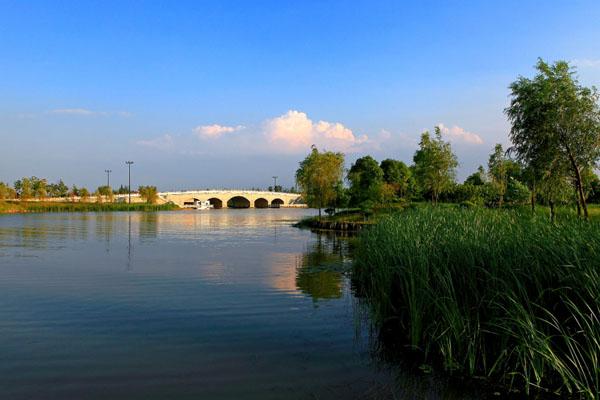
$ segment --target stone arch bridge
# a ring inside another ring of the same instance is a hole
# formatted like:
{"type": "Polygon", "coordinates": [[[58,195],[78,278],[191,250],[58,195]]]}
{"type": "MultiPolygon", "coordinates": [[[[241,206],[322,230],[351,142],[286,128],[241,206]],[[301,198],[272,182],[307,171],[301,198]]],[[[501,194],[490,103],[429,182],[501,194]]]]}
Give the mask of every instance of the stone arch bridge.
{"type": "MultiPolygon", "coordinates": [[[[305,205],[301,203],[301,195],[294,193],[241,190],[198,190],[196,191],[162,192],[158,194],[159,198],[158,202],[163,203],[172,202],[183,208],[197,201],[203,202],[208,200],[215,209],[224,208],[269,208],[292,207],[304,207],[305,205]]],[[[137,198],[134,200],[134,196],[132,193],[132,201],[141,201],[143,200],[137,198]]]]}

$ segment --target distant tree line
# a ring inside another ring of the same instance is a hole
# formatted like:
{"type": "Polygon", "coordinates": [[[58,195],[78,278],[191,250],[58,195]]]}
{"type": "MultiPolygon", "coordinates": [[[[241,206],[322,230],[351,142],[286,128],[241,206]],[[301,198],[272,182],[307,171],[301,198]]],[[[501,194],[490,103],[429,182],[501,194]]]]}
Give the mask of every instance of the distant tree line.
{"type": "Polygon", "coordinates": [[[600,202],[600,181],[595,171],[600,154],[600,112],[596,88],[581,87],[568,64],[562,61],[550,66],[540,59],[536,67],[538,73],[532,80],[521,77],[511,85],[511,103],[505,111],[512,125],[510,135],[513,146],[505,150],[501,144],[496,144],[489,155],[487,168],[481,166],[462,183],[456,183],[456,169],[459,163],[449,143],[443,140],[440,128],[436,127],[433,134],[424,131],[411,165],[395,159],[386,159],[379,163],[370,156],[361,157],[354,162],[348,171],[344,171],[344,154],[327,151],[320,152],[314,145],[310,154],[301,162],[296,174],[297,184],[307,204],[312,207],[333,211],[337,208],[360,208],[366,213],[377,207],[385,207],[398,203],[427,200],[435,204],[440,201],[462,203],[466,206],[480,205],[490,207],[501,207],[531,203],[532,210],[538,202],[549,206],[552,219],[555,214],[555,205],[575,204],[579,215],[588,216],[587,202],[600,202]]]}
{"type": "MultiPolygon", "coordinates": [[[[129,193],[127,186],[122,185],[115,190],[108,186],[99,186],[93,193],[84,187],[78,187],[74,185],[69,188],[61,179],[56,183],[48,183],[47,179],[33,176],[29,177],[24,177],[14,182],[12,186],[0,181],[0,200],[9,200],[14,199],[25,200],[42,200],[50,198],[64,198],[73,200],[88,201],[91,196],[94,196],[97,202],[113,202],[116,194],[123,195],[129,193]]],[[[158,192],[156,186],[140,186],[137,191],[132,190],[132,193],[138,193],[147,203],[154,204],[158,197],[158,192]]]]}

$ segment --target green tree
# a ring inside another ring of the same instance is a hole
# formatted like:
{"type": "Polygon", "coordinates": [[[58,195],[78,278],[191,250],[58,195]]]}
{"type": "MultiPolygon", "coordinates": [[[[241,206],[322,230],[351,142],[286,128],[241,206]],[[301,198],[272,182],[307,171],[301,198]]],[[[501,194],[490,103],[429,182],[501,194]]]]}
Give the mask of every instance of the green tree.
{"type": "Polygon", "coordinates": [[[69,190],[65,183],[64,183],[61,178],[58,183],[49,184],[47,187],[47,191],[49,196],[52,197],[67,197],[68,195],[69,190]]]}
{"type": "Polygon", "coordinates": [[[508,166],[508,161],[501,144],[496,144],[492,153],[489,158],[488,165],[489,176],[490,176],[492,185],[497,193],[498,199],[498,207],[502,207],[508,183],[508,176],[507,172],[508,166]]]}
{"type": "Polygon", "coordinates": [[[32,185],[33,193],[36,198],[41,199],[47,197],[47,180],[42,178],[42,179],[33,176],[30,178],[32,185]]]}
{"type": "Polygon", "coordinates": [[[591,172],[592,174],[586,182],[588,183],[588,202],[596,203],[600,203],[600,179],[595,173],[591,172]]]}
{"type": "Polygon", "coordinates": [[[138,191],[140,195],[147,203],[151,204],[155,204],[158,199],[158,192],[156,186],[139,186],[138,191]]]}
{"type": "Polygon", "coordinates": [[[350,182],[350,204],[354,206],[361,206],[361,204],[366,202],[375,203],[381,202],[384,173],[377,162],[370,156],[366,156],[356,160],[348,172],[347,177],[350,182]]]}
{"type": "Polygon", "coordinates": [[[415,175],[421,189],[429,193],[432,203],[437,203],[441,193],[451,187],[455,180],[455,172],[458,165],[456,157],[452,151],[450,143],[444,141],[441,135],[441,131],[439,127],[435,127],[435,136],[432,138],[429,132],[424,132],[421,137],[419,148],[415,153],[413,158],[415,175]]]}
{"type": "Polygon", "coordinates": [[[319,218],[321,218],[321,208],[334,206],[339,193],[338,187],[342,183],[344,164],[344,155],[341,153],[336,153],[328,151],[320,152],[313,144],[311,152],[301,163],[296,172],[296,180],[299,188],[306,203],[310,207],[316,207],[319,211],[319,218]]]}
{"type": "Polygon", "coordinates": [[[113,191],[111,187],[107,185],[102,185],[104,186],[100,186],[97,188],[97,192],[99,196],[103,196],[105,198],[110,202],[113,202],[114,198],[114,196],[113,191]]]}
{"type": "Polygon", "coordinates": [[[96,203],[102,203],[103,201],[103,197],[99,190],[97,189],[93,194],[94,198],[95,196],[96,203]]]}
{"type": "Polygon", "coordinates": [[[595,165],[600,155],[600,109],[598,103],[598,92],[594,87],[588,88],[580,85],[573,70],[567,62],[559,61],[551,65],[539,59],[536,66],[537,74],[533,79],[520,77],[510,85],[511,93],[511,102],[505,111],[512,125],[510,136],[519,159],[542,175],[556,163],[568,165],[577,194],[577,200],[587,219],[588,213],[584,191],[582,171],[595,165]]]}
{"type": "Polygon", "coordinates": [[[464,183],[465,184],[469,184],[475,186],[481,186],[485,184],[486,182],[486,173],[483,166],[480,165],[475,173],[472,174],[467,177],[464,183]]]}
{"type": "Polygon", "coordinates": [[[23,178],[14,182],[14,188],[18,196],[22,200],[26,200],[30,199],[33,195],[33,188],[31,180],[27,177],[23,177],[23,178]]]}
{"type": "Polygon", "coordinates": [[[83,187],[78,190],[78,194],[80,198],[80,201],[85,202],[87,202],[89,199],[90,194],[87,188],[83,187]]]}
{"type": "Polygon", "coordinates": [[[564,164],[559,162],[559,160],[555,160],[540,176],[538,186],[538,190],[543,199],[549,206],[551,220],[555,220],[555,205],[558,203],[567,201],[572,193],[570,189],[569,180],[565,171],[569,168],[564,164]]]}
{"type": "Polygon", "coordinates": [[[129,194],[128,187],[124,185],[120,185],[116,192],[116,193],[121,195],[124,194],[129,194]]]}
{"type": "Polygon", "coordinates": [[[383,172],[383,178],[385,182],[393,187],[400,198],[403,198],[407,196],[411,187],[412,175],[411,169],[402,161],[391,159],[387,159],[382,161],[380,166],[383,172]]]}
{"type": "Polygon", "coordinates": [[[73,185],[68,194],[68,196],[70,196],[73,202],[76,199],[74,198],[80,196],[80,189],[75,185],[73,185]]]}
{"type": "Polygon", "coordinates": [[[13,199],[16,197],[16,191],[11,187],[7,184],[3,182],[0,182],[0,200],[13,199]]]}

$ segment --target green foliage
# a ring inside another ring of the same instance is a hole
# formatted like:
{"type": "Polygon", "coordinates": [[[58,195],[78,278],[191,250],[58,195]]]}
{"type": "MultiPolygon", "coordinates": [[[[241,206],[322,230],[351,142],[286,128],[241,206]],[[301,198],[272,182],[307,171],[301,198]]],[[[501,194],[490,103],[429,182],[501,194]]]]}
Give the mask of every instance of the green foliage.
{"type": "Polygon", "coordinates": [[[356,253],[353,278],[371,306],[376,323],[388,332],[396,332],[396,342],[407,344],[421,354],[426,363],[471,376],[485,376],[510,388],[527,391],[544,388],[561,395],[569,393],[595,400],[600,390],[600,224],[596,221],[584,222],[571,217],[552,223],[549,219],[532,214],[506,210],[436,208],[414,208],[386,219],[361,234],[356,253]]]}
{"type": "Polygon", "coordinates": [[[504,200],[507,203],[513,206],[526,204],[529,200],[531,195],[530,191],[526,185],[514,178],[510,178],[508,182],[504,200]]]}
{"type": "Polygon", "coordinates": [[[478,168],[477,172],[474,173],[467,177],[464,183],[469,184],[475,186],[480,186],[485,184],[487,180],[486,177],[486,173],[482,165],[481,167],[481,164],[478,168]]]}
{"type": "Polygon", "coordinates": [[[15,190],[7,184],[3,182],[0,182],[0,200],[12,199],[16,198],[17,194],[15,190]]]}
{"type": "Polygon", "coordinates": [[[382,189],[384,173],[377,162],[370,156],[366,156],[356,160],[350,169],[347,176],[350,183],[350,206],[359,206],[363,203],[368,202],[377,203],[381,202],[382,196],[382,189]]]}
{"type": "Polygon", "coordinates": [[[600,107],[598,103],[599,95],[595,88],[587,88],[580,85],[568,63],[560,61],[550,65],[540,59],[536,65],[537,75],[532,79],[521,77],[511,84],[511,103],[505,111],[512,124],[510,138],[514,145],[513,149],[521,161],[531,169],[533,178],[542,179],[549,177],[555,180],[557,174],[573,178],[579,201],[587,218],[587,208],[583,185],[582,171],[595,165],[600,155],[600,107]]]}
{"type": "Polygon", "coordinates": [[[105,185],[103,186],[99,186],[97,189],[98,194],[104,196],[110,196],[114,193],[113,192],[110,186],[105,185]]]}
{"type": "Polygon", "coordinates": [[[90,194],[87,188],[83,187],[83,188],[78,189],[78,193],[82,201],[87,201],[89,198],[90,194]]]}
{"type": "Polygon", "coordinates": [[[339,187],[342,181],[344,164],[344,155],[341,153],[337,153],[326,151],[321,153],[314,145],[310,154],[301,162],[296,174],[296,180],[306,204],[310,207],[315,207],[319,209],[319,216],[322,208],[334,206],[340,194],[339,187]]]}
{"type": "Polygon", "coordinates": [[[61,179],[58,183],[54,183],[50,184],[47,185],[47,190],[49,197],[67,197],[68,195],[69,190],[67,185],[61,179]]]}
{"type": "Polygon", "coordinates": [[[466,183],[462,184],[454,184],[442,195],[440,199],[447,202],[457,203],[468,202],[478,205],[482,205],[486,202],[487,196],[487,185],[475,185],[471,183],[466,183]]]}
{"type": "Polygon", "coordinates": [[[149,204],[155,204],[158,199],[158,191],[156,187],[157,186],[139,186],[138,191],[139,195],[149,204]]]}
{"type": "Polygon", "coordinates": [[[118,194],[128,194],[129,192],[129,190],[127,186],[122,185],[121,184],[115,193],[118,194]]]}
{"type": "Polygon", "coordinates": [[[504,197],[506,191],[508,182],[507,167],[507,159],[501,144],[496,144],[493,153],[489,156],[488,167],[489,175],[491,179],[491,183],[498,196],[498,206],[502,208],[504,197]]]}
{"type": "Polygon", "coordinates": [[[414,181],[411,169],[402,161],[391,159],[386,159],[382,161],[380,166],[383,172],[383,176],[384,182],[392,187],[396,193],[398,197],[403,198],[407,197],[414,186],[414,181]]]}
{"type": "Polygon", "coordinates": [[[600,200],[600,180],[593,170],[589,168],[582,170],[582,175],[584,186],[584,194],[586,198],[589,202],[596,203],[600,200]]]}
{"type": "Polygon", "coordinates": [[[21,179],[14,182],[14,188],[17,194],[18,198],[25,200],[30,199],[33,195],[33,187],[32,182],[30,178],[25,177],[21,179]]]}
{"type": "Polygon", "coordinates": [[[440,195],[451,187],[455,179],[455,171],[458,164],[457,160],[451,149],[450,143],[443,141],[440,128],[436,126],[435,131],[435,136],[432,138],[428,131],[422,134],[419,148],[416,152],[413,158],[415,176],[422,190],[429,193],[431,200],[434,204],[438,202],[440,195]]]}

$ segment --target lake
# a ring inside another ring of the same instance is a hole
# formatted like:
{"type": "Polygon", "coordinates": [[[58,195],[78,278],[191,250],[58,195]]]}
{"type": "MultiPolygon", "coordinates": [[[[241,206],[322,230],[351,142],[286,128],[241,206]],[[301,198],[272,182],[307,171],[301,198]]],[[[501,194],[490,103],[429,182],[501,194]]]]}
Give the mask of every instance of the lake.
{"type": "Polygon", "coordinates": [[[0,215],[0,388],[3,399],[339,399],[357,398],[466,399],[464,391],[433,376],[424,376],[385,362],[377,353],[364,306],[354,297],[347,271],[351,265],[348,240],[292,228],[292,222],[314,212],[304,209],[249,209],[144,213],[95,213],[0,215]]]}

